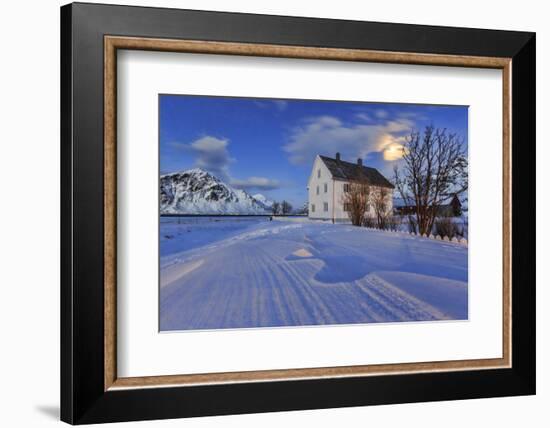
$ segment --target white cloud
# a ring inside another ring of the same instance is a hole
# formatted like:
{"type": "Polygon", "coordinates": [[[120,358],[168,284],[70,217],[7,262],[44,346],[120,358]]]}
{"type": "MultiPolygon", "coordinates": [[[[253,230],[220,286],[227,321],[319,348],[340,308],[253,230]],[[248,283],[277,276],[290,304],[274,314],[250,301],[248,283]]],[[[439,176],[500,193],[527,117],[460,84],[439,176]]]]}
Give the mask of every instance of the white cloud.
{"type": "Polygon", "coordinates": [[[364,158],[371,152],[382,152],[391,146],[393,151],[400,138],[414,127],[414,122],[408,119],[401,118],[385,121],[380,121],[376,124],[346,124],[337,118],[330,116],[322,116],[308,119],[304,125],[293,130],[291,134],[289,143],[284,146],[284,150],[289,154],[290,161],[294,164],[310,165],[317,154],[334,156],[336,152],[340,153],[343,160],[354,161],[359,157],[364,158]]]}
{"type": "Polygon", "coordinates": [[[272,190],[280,187],[280,184],[278,180],[274,180],[263,177],[257,177],[253,176],[243,180],[239,179],[233,179],[230,183],[233,187],[246,190],[272,190]]]}
{"type": "Polygon", "coordinates": [[[284,100],[274,99],[266,99],[264,100],[255,100],[254,103],[257,107],[259,107],[263,109],[266,109],[274,107],[279,111],[283,111],[287,108],[288,104],[288,101],[284,100]]]}
{"type": "Polygon", "coordinates": [[[358,113],[354,116],[358,119],[366,122],[370,122],[372,121],[372,117],[369,114],[365,113],[358,113]]]}
{"type": "Polygon", "coordinates": [[[380,119],[384,119],[388,117],[388,113],[386,110],[382,109],[377,109],[375,112],[376,117],[380,119]]]}
{"type": "Polygon", "coordinates": [[[284,100],[273,100],[273,102],[278,110],[281,111],[285,110],[288,105],[288,102],[284,100]]]}
{"type": "Polygon", "coordinates": [[[206,170],[223,180],[229,180],[228,165],[235,160],[230,155],[227,149],[230,140],[217,138],[212,136],[205,136],[196,140],[189,144],[177,143],[173,143],[177,147],[191,152],[195,157],[195,166],[206,170]]]}
{"type": "Polygon", "coordinates": [[[209,172],[218,178],[236,188],[247,190],[272,190],[280,187],[279,181],[262,177],[253,176],[245,179],[232,179],[228,166],[236,160],[230,156],[228,149],[229,141],[230,140],[211,136],[204,136],[188,144],[176,142],[172,143],[173,146],[191,153],[195,157],[194,167],[201,168],[209,172]]]}

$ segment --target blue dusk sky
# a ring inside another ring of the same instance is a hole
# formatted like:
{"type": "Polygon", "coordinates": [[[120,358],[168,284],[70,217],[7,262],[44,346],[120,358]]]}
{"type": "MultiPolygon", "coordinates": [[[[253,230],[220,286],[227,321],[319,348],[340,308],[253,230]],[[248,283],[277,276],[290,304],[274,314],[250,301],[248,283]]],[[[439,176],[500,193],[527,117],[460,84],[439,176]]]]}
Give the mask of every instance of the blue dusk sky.
{"type": "Polygon", "coordinates": [[[354,102],[220,97],[175,95],[160,95],[159,103],[160,137],[160,173],[164,174],[199,167],[206,170],[233,187],[243,189],[252,195],[260,193],[272,200],[288,200],[297,208],[307,201],[307,183],[314,159],[317,154],[333,157],[340,151],[342,160],[356,162],[358,157],[364,158],[364,165],[376,168],[389,179],[392,179],[394,165],[399,163],[399,149],[406,136],[413,130],[422,130],[429,124],[462,135],[467,150],[468,122],[468,108],[464,106],[448,106],[354,102]]]}

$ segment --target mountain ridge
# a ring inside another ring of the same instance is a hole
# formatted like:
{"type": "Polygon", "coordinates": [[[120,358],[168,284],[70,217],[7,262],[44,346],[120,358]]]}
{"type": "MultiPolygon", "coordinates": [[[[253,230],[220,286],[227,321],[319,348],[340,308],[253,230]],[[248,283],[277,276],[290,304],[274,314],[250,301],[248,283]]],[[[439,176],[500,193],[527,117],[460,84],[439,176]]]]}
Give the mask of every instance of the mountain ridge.
{"type": "Polygon", "coordinates": [[[217,215],[221,214],[234,215],[269,214],[269,209],[264,203],[257,200],[242,189],[235,189],[210,173],[200,168],[195,168],[188,170],[160,175],[160,214],[190,214],[217,215]]]}

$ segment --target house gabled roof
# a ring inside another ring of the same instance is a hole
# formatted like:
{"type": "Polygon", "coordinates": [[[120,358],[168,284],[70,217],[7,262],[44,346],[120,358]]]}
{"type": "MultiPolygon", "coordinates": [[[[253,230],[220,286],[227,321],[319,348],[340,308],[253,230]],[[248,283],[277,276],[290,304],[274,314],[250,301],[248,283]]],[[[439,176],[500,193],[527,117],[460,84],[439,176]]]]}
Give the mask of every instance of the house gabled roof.
{"type": "Polygon", "coordinates": [[[322,161],[332,174],[333,178],[352,181],[359,179],[361,175],[365,177],[370,185],[393,189],[394,187],[377,169],[356,164],[323,156],[319,156],[322,161]]]}
{"type": "Polygon", "coordinates": [[[457,201],[459,206],[462,206],[462,201],[461,203],[460,199],[456,193],[452,193],[452,194],[447,195],[447,197],[441,201],[441,205],[450,205],[456,201],[457,201]]]}

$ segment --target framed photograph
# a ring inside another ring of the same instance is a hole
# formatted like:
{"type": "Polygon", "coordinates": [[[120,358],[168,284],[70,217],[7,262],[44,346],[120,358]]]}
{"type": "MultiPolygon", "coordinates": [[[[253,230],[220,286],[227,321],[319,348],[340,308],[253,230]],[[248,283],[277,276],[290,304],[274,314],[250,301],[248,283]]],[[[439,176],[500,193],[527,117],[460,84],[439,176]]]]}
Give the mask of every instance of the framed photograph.
{"type": "Polygon", "coordinates": [[[76,4],[61,7],[62,151],[61,420],[75,424],[535,394],[535,37],[534,33],[87,4],[76,4]]]}

